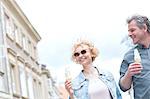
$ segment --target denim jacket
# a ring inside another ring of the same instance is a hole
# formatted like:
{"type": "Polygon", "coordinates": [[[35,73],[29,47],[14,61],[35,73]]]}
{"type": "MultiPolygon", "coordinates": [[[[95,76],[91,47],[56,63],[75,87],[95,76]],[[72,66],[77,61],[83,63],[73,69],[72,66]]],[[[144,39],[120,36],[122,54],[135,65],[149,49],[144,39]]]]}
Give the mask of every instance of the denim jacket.
{"type": "MultiPolygon", "coordinates": [[[[89,80],[85,78],[84,73],[83,75],[83,70],[72,82],[72,87],[74,91],[74,95],[75,99],[90,99],[88,92],[88,90],[89,80]]],[[[98,70],[99,75],[99,79],[100,79],[105,83],[108,88],[112,99],[122,99],[122,97],[118,88],[112,74],[108,72],[104,71],[100,71],[96,68],[98,67],[94,67],[98,70]]]]}

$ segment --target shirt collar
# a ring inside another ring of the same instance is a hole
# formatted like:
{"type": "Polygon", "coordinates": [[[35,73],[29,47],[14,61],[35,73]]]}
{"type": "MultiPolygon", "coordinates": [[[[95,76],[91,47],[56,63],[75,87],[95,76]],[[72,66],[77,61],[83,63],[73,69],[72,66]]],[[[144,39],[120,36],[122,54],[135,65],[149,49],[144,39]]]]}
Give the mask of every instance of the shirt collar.
{"type": "MultiPolygon", "coordinates": [[[[137,44],[136,46],[135,44],[135,48],[146,49],[148,49],[144,47],[145,46],[141,44],[137,44]]],[[[149,47],[148,48],[150,48],[150,44],[149,47]]]]}

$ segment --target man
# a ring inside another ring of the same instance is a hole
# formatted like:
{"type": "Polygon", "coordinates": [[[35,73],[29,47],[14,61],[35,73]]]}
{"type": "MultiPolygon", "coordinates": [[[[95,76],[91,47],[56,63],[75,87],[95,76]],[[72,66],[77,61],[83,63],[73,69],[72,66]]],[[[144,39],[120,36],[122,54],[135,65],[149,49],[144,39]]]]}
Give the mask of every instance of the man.
{"type": "Polygon", "coordinates": [[[130,89],[132,84],[133,84],[134,95],[134,99],[150,99],[150,22],[147,17],[139,15],[135,15],[133,16],[127,20],[128,26],[128,34],[131,38],[133,42],[136,46],[128,51],[125,55],[120,68],[120,77],[119,84],[120,88],[122,91],[126,91],[130,89]],[[141,62],[139,63],[134,62],[134,50],[137,49],[139,53],[141,58],[141,62]]]}

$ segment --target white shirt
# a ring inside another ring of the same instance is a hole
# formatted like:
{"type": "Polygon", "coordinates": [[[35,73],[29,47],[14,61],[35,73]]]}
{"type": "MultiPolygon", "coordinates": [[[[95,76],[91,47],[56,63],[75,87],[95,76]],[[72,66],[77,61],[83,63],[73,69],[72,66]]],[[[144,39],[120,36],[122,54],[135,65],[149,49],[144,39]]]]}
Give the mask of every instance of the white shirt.
{"type": "Polygon", "coordinates": [[[90,78],[89,81],[89,93],[90,99],[111,99],[111,97],[108,89],[106,85],[105,83],[104,85],[104,82],[100,80],[100,79],[96,77],[97,78],[93,77],[95,78],[90,78]]]}

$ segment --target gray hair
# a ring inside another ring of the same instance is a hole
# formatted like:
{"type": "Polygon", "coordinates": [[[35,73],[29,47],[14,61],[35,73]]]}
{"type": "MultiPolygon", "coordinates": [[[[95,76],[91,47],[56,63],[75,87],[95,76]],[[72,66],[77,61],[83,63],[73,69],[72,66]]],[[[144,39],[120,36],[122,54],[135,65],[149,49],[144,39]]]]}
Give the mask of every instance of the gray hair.
{"type": "Polygon", "coordinates": [[[133,15],[133,16],[127,19],[127,23],[129,24],[132,20],[136,21],[137,25],[140,29],[144,28],[144,25],[148,26],[147,27],[147,31],[150,35],[150,23],[149,19],[145,16],[139,15],[133,15]]]}

